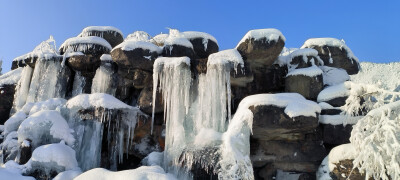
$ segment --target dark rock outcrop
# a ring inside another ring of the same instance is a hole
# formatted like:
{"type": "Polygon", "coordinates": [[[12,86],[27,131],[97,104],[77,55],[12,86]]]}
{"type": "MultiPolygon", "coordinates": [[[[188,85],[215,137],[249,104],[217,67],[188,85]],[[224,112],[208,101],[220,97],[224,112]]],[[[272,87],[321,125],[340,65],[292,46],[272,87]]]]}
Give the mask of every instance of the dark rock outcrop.
{"type": "MultiPolygon", "coordinates": [[[[340,163],[335,164],[336,166],[333,171],[329,174],[332,179],[335,180],[345,180],[349,179],[354,180],[365,180],[365,174],[361,174],[357,168],[353,169],[353,160],[347,159],[346,160],[342,160],[338,162],[340,163]]],[[[368,178],[371,180],[374,178],[368,178]]]]}
{"type": "Polygon", "coordinates": [[[16,85],[14,84],[10,84],[12,85],[2,85],[2,87],[0,87],[0,124],[4,124],[5,122],[9,117],[11,109],[13,104],[15,89],[16,85]]]}
{"type": "MultiPolygon", "coordinates": [[[[152,107],[153,91],[153,87],[144,87],[146,88],[142,89],[140,94],[138,98],[138,105],[140,109],[144,112],[148,114],[152,114],[153,106],[152,107]]],[[[155,113],[160,113],[164,111],[164,106],[161,92],[157,91],[155,105],[155,113]]]]}
{"type": "Polygon", "coordinates": [[[76,71],[89,72],[94,72],[99,67],[101,63],[100,56],[94,56],[90,54],[85,55],[81,54],[83,55],[77,55],[71,56],[68,58],[67,59],[67,65],[76,71]]]}
{"type": "Polygon", "coordinates": [[[300,94],[306,98],[308,99],[315,100],[317,99],[319,93],[322,91],[323,87],[323,81],[322,74],[313,77],[302,75],[291,75],[286,77],[285,82],[285,91],[290,92],[295,92],[300,94]]]}
{"type": "Polygon", "coordinates": [[[321,124],[322,129],[323,133],[323,139],[324,143],[333,145],[337,145],[350,143],[350,139],[352,128],[353,130],[353,125],[349,124],[345,125],[337,125],[325,124],[321,124]]]}

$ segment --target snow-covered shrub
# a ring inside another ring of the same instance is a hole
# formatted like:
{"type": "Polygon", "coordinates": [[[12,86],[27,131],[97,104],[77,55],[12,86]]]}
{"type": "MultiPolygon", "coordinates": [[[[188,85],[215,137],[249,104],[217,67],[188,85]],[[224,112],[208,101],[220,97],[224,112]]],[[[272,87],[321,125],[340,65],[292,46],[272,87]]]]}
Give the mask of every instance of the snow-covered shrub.
{"type": "Polygon", "coordinates": [[[356,168],[365,173],[367,178],[372,177],[375,179],[389,180],[388,179],[400,179],[400,101],[397,101],[373,110],[370,112],[353,127],[350,140],[358,153],[353,163],[356,168]]]}

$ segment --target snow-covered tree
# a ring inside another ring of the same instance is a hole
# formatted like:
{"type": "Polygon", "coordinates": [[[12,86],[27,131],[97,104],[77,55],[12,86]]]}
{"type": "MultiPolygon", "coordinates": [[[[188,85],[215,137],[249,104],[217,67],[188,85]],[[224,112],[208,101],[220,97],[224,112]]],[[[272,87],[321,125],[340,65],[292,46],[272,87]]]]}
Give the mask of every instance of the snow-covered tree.
{"type": "Polygon", "coordinates": [[[4,60],[0,59],[0,76],[2,73],[2,65],[3,61],[4,60]]]}

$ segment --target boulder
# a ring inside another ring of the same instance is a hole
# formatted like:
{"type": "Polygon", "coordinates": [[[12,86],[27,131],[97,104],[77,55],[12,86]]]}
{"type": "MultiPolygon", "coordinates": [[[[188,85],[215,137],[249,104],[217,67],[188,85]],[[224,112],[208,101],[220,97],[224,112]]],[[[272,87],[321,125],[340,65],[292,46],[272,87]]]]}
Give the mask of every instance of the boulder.
{"type": "Polygon", "coordinates": [[[95,36],[103,38],[113,47],[114,47],[123,42],[123,36],[122,32],[118,29],[114,27],[108,26],[90,26],[83,29],[83,31],[77,36],[80,37],[95,36]]]}
{"type": "Polygon", "coordinates": [[[197,57],[202,58],[207,58],[210,54],[215,53],[219,51],[219,47],[218,46],[217,41],[214,37],[209,34],[202,32],[188,31],[182,33],[184,37],[188,39],[191,43],[193,45],[193,49],[197,57]]]}
{"type": "Polygon", "coordinates": [[[15,90],[16,84],[10,84],[6,85],[2,85],[0,88],[0,100],[1,98],[0,105],[0,124],[4,124],[5,122],[9,117],[10,113],[13,103],[15,90]]]}
{"type": "Polygon", "coordinates": [[[253,71],[259,71],[258,67],[268,66],[272,65],[277,58],[281,52],[285,44],[285,38],[279,30],[273,29],[260,29],[258,30],[252,30],[247,33],[242,39],[236,47],[236,49],[240,52],[244,59],[246,59],[250,65],[253,71]]]}
{"type": "Polygon", "coordinates": [[[333,106],[334,107],[340,107],[346,104],[346,99],[347,101],[348,96],[344,96],[342,97],[338,97],[325,101],[327,103],[333,106]]]}
{"type": "MultiPolygon", "coordinates": [[[[358,169],[358,168],[353,169],[353,159],[347,159],[339,161],[339,163],[335,164],[336,166],[333,171],[329,173],[330,177],[334,180],[349,180],[347,179],[356,180],[365,180],[365,174],[361,174],[358,169]]],[[[374,178],[369,178],[370,180],[374,178]]]]}
{"type": "Polygon", "coordinates": [[[341,125],[321,124],[320,126],[322,127],[323,135],[323,140],[325,144],[337,145],[350,143],[350,139],[352,128],[353,130],[353,124],[341,125]]]}
{"type": "Polygon", "coordinates": [[[76,71],[89,72],[94,72],[99,67],[101,63],[100,56],[94,56],[90,54],[87,55],[83,54],[76,54],[78,55],[73,55],[68,58],[67,59],[67,65],[71,68],[76,71]]]}
{"type": "Polygon", "coordinates": [[[59,49],[60,55],[64,55],[65,54],[68,56],[69,53],[80,52],[84,54],[88,54],[99,57],[104,54],[109,54],[112,49],[111,45],[104,39],[100,37],[94,36],[89,36],[87,37],[75,37],[67,39],[60,47],[59,49]]]}
{"type": "Polygon", "coordinates": [[[139,41],[125,41],[116,47],[112,50],[111,55],[113,60],[118,66],[118,72],[122,77],[132,79],[133,77],[133,69],[139,69],[152,72],[153,68],[153,64],[155,60],[161,53],[161,48],[149,42],[139,41]]]}
{"type": "Polygon", "coordinates": [[[146,71],[139,69],[134,69],[133,76],[133,86],[137,89],[142,89],[146,87],[144,86],[152,86],[153,81],[152,76],[152,72],[146,71]]]}
{"type": "Polygon", "coordinates": [[[285,82],[285,91],[288,92],[295,92],[300,94],[306,98],[308,99],[315,100],[317,99],[318,95],[322,90],[324,86],[323,83],[322,71],[317,67],[313,66],[308,68],[296,69],[290,72],[289,73],[286,77],[285,82]],[[317,71],[315,72],[311,72],[315,70],[317,71]]]}
{"type": "Polygon", "coordinates": [[[164,47],[162,52],[162,56],[167,57],[182,57],[186,56],[191,58],[192,60],[194,56],[195,58],[195,53],[193,49],[193,47],[190,47],[178,44],[166,44],[164,47]]]}
{"type": "Polygon", "coordinates": [[[14,60],[12,62],[11,70],[14,70],[18,68],[18,67],[22,67],[26,66],[26,63],[22,61],[14,60]]]}
{"type": "Polygon", "coordinates": [[[318,51],[317,51],[313,49],[305,48],[307,49],[299,49],[291,53],[285,58],[288,58],[287,61],[289,67],[292,67],[288,69],[297,69],[310,67],[314,65],[318,66],[322,66],[324,62],[321,59],[318,55],[318,51]]]}
{"type": "Polygon", "coordinates": [[[21,143],[20,145],[17,157],[16,158],[16,162],[19,164],[24,164],[28,162],[32,155],[33,147],[32,149],[31,143],[32,141],[28,139],[21,143]]]}
{"type": "MultiPolygon", "coordinates": [[[[138,105],[141,110],[142,111],[148,114],[152,114],[153,108],[152,104],[153,94],[153,87],[149,86],[151,87],[146,87],[143,89],[142,90],[138,98],[138,105]]],[[[157,91],[155,104],[155,113],[160,113],[164,111],[164,106],[162,97],[162,93],[159,91],[157,91]]]]}
{"type": "Polygon", "coordinates": [[[324,65],[327,66],[345,69],[349,75],[357,74],[360,70],[360,66],[357,57],[355,57],[351,50],[346,45],[343,40],[339,40],[334,38],[316,38],[307,40],[301,48],[312,48],[318,51],[318,56],[324,61],[324,65]]]}

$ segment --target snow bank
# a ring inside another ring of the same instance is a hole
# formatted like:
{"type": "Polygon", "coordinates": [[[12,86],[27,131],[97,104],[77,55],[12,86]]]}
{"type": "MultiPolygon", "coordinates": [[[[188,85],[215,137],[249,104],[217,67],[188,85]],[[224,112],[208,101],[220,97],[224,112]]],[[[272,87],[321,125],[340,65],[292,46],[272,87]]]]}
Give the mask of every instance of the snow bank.
{"type": "Polygon", "coordinates": [[[120,48],[125,51],[131,51],[135,49],[140,48],[144,50],[148,50],[151,52],[155,52],[160,53],[162,52],[162,48],[159,47],[150,42],[140,41],[136,41],[128,40],[130,41],[125,41],[115,47],[114,49],[116,49],[120,48]]]}
{"type": "Polygon", "coordinates": [[[70,99],[65,105],[69,108],[82,108],[84,109],[102,107],[108,109],[131,109],[132,107],[122,102],[111,95],[103,93],[96,93],[92,94],[81,94],[70,99]]]}
{"type": "Polygon", "coordinates": [[[239,105],[238,109],[247,109],[251,106],[270,105],[285,108],[284,112],[291,118],[299,116],[303,116],[316,117],[321,111],[320,106],[316,103],[312,101],[307,100],[299,94],[295,93],[281,93],[277,94],[260,94],[248,96],[241,101],[239,105]]]}
{"type": "Polygon", "coordinates": [[[110,54],[103,54],[100,58],[101,61],[112,61],[112,58],[110,54]]]}
{"type": "Polygon", "coordinates": [[[66,104],[67,100],[66,100],[62,98],[51,98],[53,99],[48,99],[48,100],[35,103],[34,104],[30,109],[29,114],[30,115],[31,115],[37,112],[47,110],[55,110],[66,104]]]}
{"type": "Polygon", "coordinates": [[[6,135],[11,132],[13,131],[17,131],[20,125],[27,117],[27,115],[23,112],[19,111],[9,118],[4,124],[4,134],[6,135]]]}
{"type": "Polygon", "coordinates": [[[65,171],[60,173],[55,177],[54,176],[53,180],[73,180],[73,179],[83,173],[82,172],[81,170],[67,170],[69,171],[65,171]]]}
{"type": "Polygon", "coordinates": [[[345,97],[350,95],[350,89],[351,85],[347,83],[342,83],[332,86],[330,86],[322,90],[319,94],[317,98],[317,101],[320,102],[332,100],[332,99],[340,97],[345,97]]]}
{"type": "Polygon", "coordinates": [[[65,52],[70,48],[74,50],[72,51],[77,51],[84,52],[86,51],[94,45],[98,45],[101,46],[109,51],[113,50],[112,49],[111,45],[104,39],[96,36],[89,36],[87,37],[75,37],[67,39],[60,47],[59,50],[65,52]]]}
{"type": "Polygon", "coordinates": [[[23,68],[21,67],[18,68],[12,71],[10,71],[0,76],[0,87],[4,86],[5,85],[9,85],[18,83],[18,82],[21,78],[23,68]]]}
{"type": "Polygon", "coordinates": [[[146,41],[144,42],[150,41],[150,35],[147,33],[143,31],[136,31],[133,33],[128,35],[125,39],[125,41],[146,41]]]}
{"type": "Polygon", "coordinates": [[[319,67],[323,72],[323,77],[324,85],[328,85],[331,86],[339,84],[344,82],[350,80],[350,76],[347,74],[346,70],[339,68],[330,67],[326,66],[321,66],[319,67]]]}
{"type": "Polygon", "coordinates": [[[31,159],[28,161],[26,165],[28,169],[38,169],[45,168],[46,170],[55,168],[57,172],[61,172],[67,170],[75,170],[79,169],[77,161],[75,157],[75,151],[70,147],[61,142],[61,143],[45,145],[41,146],[37,148],[33,151],[31,159]],[[60,167],[55,167],[51,164],[54,163],[60,167]],[[62,169],[57,169],[60,168],[62,169]]]}
{"type": "Polygon", "coordinates": [[[400,63],[398,62],[386,63],[378,63],[362,62],[360,63],[361,67],[361,71],[357,74],[353,75],[350,76],[352,82],[366,84],[372,84],[377,86],[380,88],[391,91],[395,91],[399,92],[400,90],[400,73],[399,68],[400,70],[400,63]]]}
{"type": "Polygon", "coordinates": [[[84,28],[80,34],[79,33],[78,37],[97,36],[103,37],[103,34],[104,32],[113,33],[115,37],[117,34],[117,33],[123,36],[123,33],[118,29],[114,27],[110,26],[91,26],[84,28]]]}
{"type": "Polygon", "coordinates": [[[32,146],[37,147],[45,143],[49,143],[60,142],[58,141],[63,140],[70,145],[74,144],[75,140],[74,136],[71,134],[71,130],[65,119],[62,117],[58,111],[50,110],[44,110],[31,115],[26,119],[22,122],[18,129],[18,143],[22,143],[24,140],[28,139],[32,140],[32,146]]]}
{"type": "Polygon", "coordinates": [[[336,166],[335,164],[339,163],[342,160],[352,160],[356,157],[358,153],[352,144],[344,144],[336,147],[332,149],[327,157],[325,157],[320,166],[316,174],[318,180],[332,180],[332,179],[329,174],[329,173],[333,171],[336,166]]]}
{"type": "Polygon", "coordinates": [[[308,39],[303,45],[301,48],[302,49],[307,48],[311,48],[315,46],[320,46],[320,47],[324,46],[328,46],[337,47],[341,49],[343,49],[347,51],[347,54],[348,58],[353,59],[357,62],[358,62],[358,58],[354,56],[353,52],[347,46],[344,41],[345,40],[340,40],[333,38],[311,38],[313,39],[308,39]]]}
{"type": "Polygon", "coordinates": [[[306,68],[295,69],[290,71],[287,75],[286,77],[292,76],[296,76],[301,75],[311,77],[315,77],[319,75],[323,74],[322,70],[316,66],[314,64],[313,66],[306,68]]]}
{"type": "Polygon", "coordinates": [[[177,180],[174,176],[170,174],[166,174],[162,168],[158,166],[142,166],[136,169],[114,172],[101,168],[96,168],[88,171],[75,178],[75,180],[177,180]]]}
{"type": "Polygon", "coordinates": [[[266,38],[267,43],[268,42],[273,41],[277,42],[279,38],[280,39],[284,41],[286,41],[286,39],[280,31],[276,29],[270,28],[272,29],[262,29],[250,30],[241,40],[236,47],[237,48],[240,44],[244,42],[248,39],[252,39],[257,40],[264,38],[266,38]]]}

